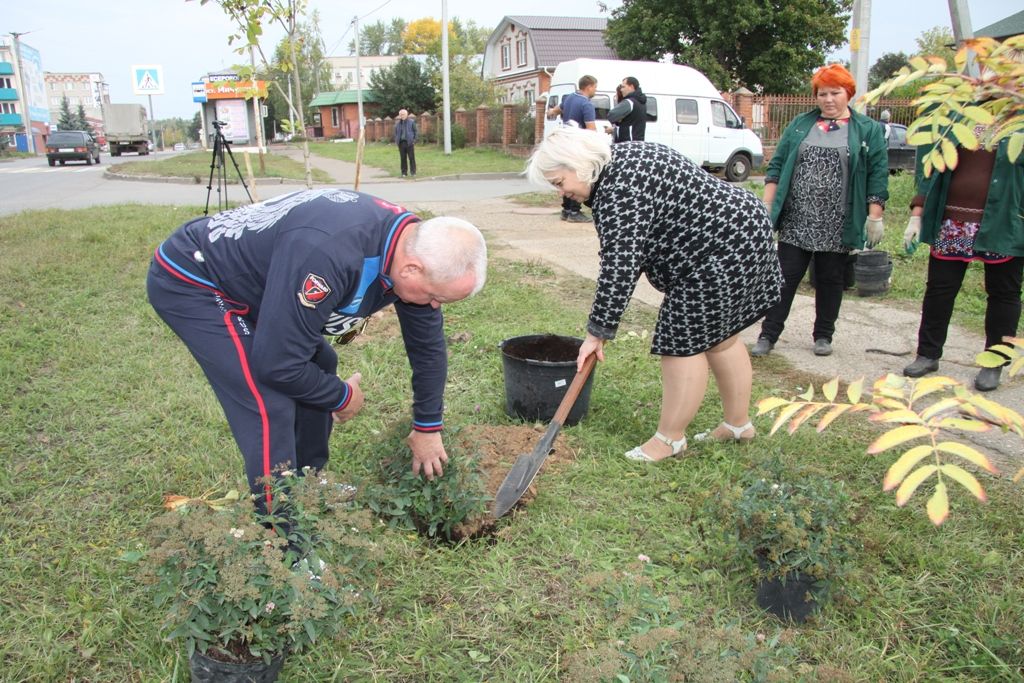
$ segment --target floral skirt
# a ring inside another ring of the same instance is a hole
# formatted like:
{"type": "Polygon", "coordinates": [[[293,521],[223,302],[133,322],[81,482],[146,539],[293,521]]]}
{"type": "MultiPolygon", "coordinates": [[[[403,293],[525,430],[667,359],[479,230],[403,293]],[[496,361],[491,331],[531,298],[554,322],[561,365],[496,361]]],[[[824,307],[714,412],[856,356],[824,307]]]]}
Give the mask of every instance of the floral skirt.
{"type": "Polygon", "coordinates": [[[977,260],[986,263],[1001,263],[1011,260],[1011,256],[985,251],[974,251],[974,244],[975,238],[980,226],[980,222],[972,222],[949,219],[944,219],[939,229],[939,233],[932,246],[932,256],[939,259],[949,260],[972,261],[977,260]]]}

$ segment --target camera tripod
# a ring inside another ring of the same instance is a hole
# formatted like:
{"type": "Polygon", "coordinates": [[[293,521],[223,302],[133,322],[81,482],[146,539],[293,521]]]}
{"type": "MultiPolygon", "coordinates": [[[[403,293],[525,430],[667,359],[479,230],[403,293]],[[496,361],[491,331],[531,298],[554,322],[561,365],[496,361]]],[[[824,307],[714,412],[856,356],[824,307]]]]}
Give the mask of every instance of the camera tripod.
{"type": "Polygon", "coordinates": [[[217,207],[218,211],[229,208],[227,193],[227,172],[225,160],[225,150],[251,203],[253,200],[248,187],[231,150],[230,143],[224,136],[221,129],[226,123],[215,120],[211,122],[215,130],[207,191],[206,205],[204,211],[204,216],[209,214],[210,198],[213,187],[215,174],[217,179],[217,190],[218,198],[217,207]]]}

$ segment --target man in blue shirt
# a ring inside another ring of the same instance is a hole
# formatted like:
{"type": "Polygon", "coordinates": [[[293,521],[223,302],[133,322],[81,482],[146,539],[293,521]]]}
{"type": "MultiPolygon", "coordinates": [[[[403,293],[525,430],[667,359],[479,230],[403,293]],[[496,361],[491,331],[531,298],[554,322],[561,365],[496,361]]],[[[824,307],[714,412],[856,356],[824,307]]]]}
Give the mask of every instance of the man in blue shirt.
{"type": "MultiPolygon", "coordinates": [[[[585,75],[578,80],[578,89],[575,93],[565,96],[559,105],[548,111],[547,116],[552,118],[560,114],[563,124],[592,130],[596,130],[596,114],[595,109],[590,99],[596,93],[597,81],[593,76],[585,75]]],[[[563,196],[561,219],[570,222],[590,222],[592,219],[581,211],[581,203],[563,196]]]]}
{"type": "MultiPolygon", "coordinates": [[[[336,374],[338,356],[324,335],[341,337],[358,329],[371,314],[394,304],[412,371],[412,431],[406,440],[412,452],[412,470],[431,479],[442,474],[447,457],[441,438],[443,402],[448,360],[440,304],[461,300],[481,290],[486,276],[486,246],[479,231],[467,221],[442,216],[425,222],[403,208],[365,194],[335,188],[296,192],[187,222],[156,249],[147,282],[150,303],[197,359],[221,404],[243,458],[252,492],[263,493],[259,480],[279,469],[323,468],[327,462],[332,424],[350,420],[363,406],[359,372],[343,381],[336,374]]],[[[269,497],[257,496],[257,506],[269,504],[269,497]]]]}
{"type": "Polygon", "coordinates": [[[406,109],[401,109],[395,122],[394,133],[394,138],[400,153],[401,175],[405,178],[410,171],[412,177],[416,177],[415,143],[417,139],[417,130],[415,120],[406,109]]]}

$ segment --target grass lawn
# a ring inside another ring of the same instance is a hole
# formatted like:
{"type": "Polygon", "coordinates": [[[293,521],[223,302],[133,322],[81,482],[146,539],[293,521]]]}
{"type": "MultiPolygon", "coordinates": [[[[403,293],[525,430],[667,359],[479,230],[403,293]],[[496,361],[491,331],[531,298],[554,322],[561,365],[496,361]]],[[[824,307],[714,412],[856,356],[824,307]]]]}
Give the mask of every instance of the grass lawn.
{"type": "MultiPolygon", "coordinates": [[[[877,428],[845,417],[821,436],[810,430],[757,439],[752,445],[692,445],[693,456],[649,467],[625,461],[620,454],[648,437],[657,420],[660,395],[658,364],[647,348],[656,312],[634,303],[596,376],[588,419],[562,433],[577,459],[558,474],[540,473],[537,499],[524,512],[502,521],[495,537],[451,547],[431,546],[417,536],[381,528],[374,535],[383,554],[374,591],[378,607],[349,623],[347,636],[286,661],[284,681],[1020,681],[1024,665],[1024,527],[1020,486],[984,478],[990,504],[982,506],[959,489],[952,494],[952,518],[938,530],[926,519],[921,492],[903,509],[880,486],[891,456],[867,457],[863,449],[877,428]],[[845,482],[856,506],[854,570],[835,601],[812,624],[785,626],[754,606],[753,559],[737,554],[713,511],[720,491],[777,457],[794,480],[811,472],[845,482]]],[[[162,494],[245,488],[240,458],[210,388],[184,347],[148,306],[144,284],[151,253],[162,238],[200,208],[123,206],[71,211],[40,211],[0,217],[0,437],[0,681],[187,681],[184,648],[159,638],[160,616],[124,553],[138,548],[145,524],[159,513],[162,494]]],[[[581,336],[593,284],[532,261],[493,260],[487,286],[480,296],[445,307],[451,351],[446,426],[513,424],[505,414],[499,341],[540,331],[581,336]]],[[[335,431],[330,469],[358,481],[381,452],[382,435],[409,422],[409,372],[399,338],[342,348],[339,375],[361,370],[368,405],[355,421],[335,431]]],[[[770,357],[756,375],[755,398],[792,391],[811,380],[770,357]]],[[[713,387],[691,431],[711,428],[722,418],[713,387]]]]}
{"type": "MultiPolygon", "coordinates": [[[[168,158],[149,161],[121,161],[109,156],[112,169],[121,174],[137,176],[151,176],[193,178],[199,183],[205,183],[209,180],[212,151],[191,151],[168,158]]],[[[266,172],[260,173],[258,155],[249,154],[252,170],[257,178],[280,178],[304,182],[305,176],[303,163],[281,155],[271,153],[264,155],[266,172]]],[[[248,179],[248,173],[245,163],[245,152],[233,152],[241,174],[248,179]]],[[[225,156],[225,161],[228,181],[237,182],[238,177],[230,157],[225,156]]],[[[319,182],[332,182],[328,173],[313,168],[313,180],[319,182]]]]}
{"type": "MultiPolygon", "coordinates": [[[[471,173],[506,172],[522,172],[525,167],[526,160],[489,148],[468,147],[461,149],[453,149],[451,155],[445,155],[441,145],[422,143],[415,146],[418,177],[427,177],[471,173]]],[[[395,177],[400,177],[400,161],[397,146],[393,144],[367,143],[364,149],[363,164],[386,171],[395,177]]],[[[354,162],[356,155],[356,144],[352,142],[310,143],[310,151],[320,156],[354,162]]]]}

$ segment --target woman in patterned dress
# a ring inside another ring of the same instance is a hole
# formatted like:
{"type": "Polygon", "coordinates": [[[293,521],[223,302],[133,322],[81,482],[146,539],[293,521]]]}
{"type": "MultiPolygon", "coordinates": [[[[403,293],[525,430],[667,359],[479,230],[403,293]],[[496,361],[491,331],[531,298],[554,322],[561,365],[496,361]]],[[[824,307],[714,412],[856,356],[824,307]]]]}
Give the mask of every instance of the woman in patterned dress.
{"type": "Polygon", "coordinates": [[[753,356],[768,355],[781,335],[799,284],[813,258],[815,278],[815,320],[812,332],[814,354],[824,356],[832,354],[832,341],[842,300],[847,257],[852,249],[871,248],[881,241],[884,230],[882,217],[888,193],[887,149],[882,129],[875,121],[848,108],[856,89],[852,75],[839,64],[818,68],[810,82],[819,107],[794,119],[784,131],[766,172],[764,198],[779,236],[779,256],[785,280],[781,301],[767,312],[758,341],[750,351],[753,356]]]}
{"type": "Polygon", "coordinates": [[[600,246],[600,268],[586,335],[578,356],[578,366],[593,352],[603,362],[605,341],[613,338],[641,273],[664,295],[652,342],[652,353],[661,357],[663,396],[657,431],[647,441],[625,454],[633,460],[655,461],[682,453],[686,447],[685,432],[700,406],[706,390],[709,369],[715,376],[723,403],[724,422],[706,436],[720,440],[750,440],[756,435],[749,416],[752,372],[748,353],[738,333],[755,322],[780,298],[782,279],[766,208],[753,194],[716,178],[665,145],[647,142],[626,142],[613,145],[605,134],[563,127],[550,134],[534,151],[526,172],[532,182],[554,186],[563,195],[585,203],[592,209],[600,246]]]}
{"type": "MultiPolygon", "coordinates": [[[[1021,315],[1022,272],[1024,264],[1024,154],[1011,163],[1008,153],[1009,138],[1004,138],[995,151],[958,149],[958,163],[955,170],[935,171],[926,179],[922,171],[923,160],[934,145],[921,146],[918,151],[917,182],[918,192],[911,202],[911,217],[904,235],[904,244],[909,254],[915,250],[918,240],[931,245],[926,288],[923,300],[916,359],[904,369],[903,374],[910,377],[920,377],[938,369],[956,297],[961,287],[966,269],[972,260],[984,263],[985,290],[987,298],[985,320],[986,347],[1001,343],[1004,336],[1015,336],[1021,315]]],[[[993,391],[1000,383],[1002,367],[980,369],[973,381],[978,391],[993,391]]]]}

